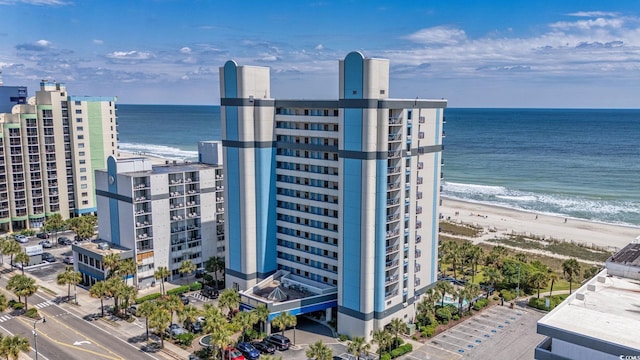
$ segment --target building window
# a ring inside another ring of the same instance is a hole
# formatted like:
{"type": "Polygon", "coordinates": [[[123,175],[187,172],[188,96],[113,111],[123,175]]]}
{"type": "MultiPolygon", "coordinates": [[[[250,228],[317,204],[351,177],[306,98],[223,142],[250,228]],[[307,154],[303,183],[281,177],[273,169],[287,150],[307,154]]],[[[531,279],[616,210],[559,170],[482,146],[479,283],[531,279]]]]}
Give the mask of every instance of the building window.
{"type": "Polygon", "coordinates": [[[80,104],[81,106],[81,101],[75,101],[75,105],[79,106],[80,104]]]}
{"type": "MultiPolygon", "coordinates": [[[[82,110],[80,109],[76,109],[75,112],[77,114],[82,114],[82,110]]],[[[79,105],[78,103],[77,105],[79,105]]]]}
{"type": "Polygon", "coordinates": [[[88,192],[82,192],[81,196],[83,197],[87,197],[88,196],[88,192]]]}
{"type": "Polygon", "coordinates": [[[81,184],[81,189],[87,189],[88,187],[88,185],[86,184],[81,184]]]}
{"type": "Polygon", "coordinates": [[[82,159],[80,161],[79,159],[79,164],[85,164],[86,162],[86,160],[82,159]]]}
{"type": "Polygon", "coordinates": [[[82,181],[86,181],[87,180],[87,176],[81,176],[80,179],[82,181]]]}
{"type": "Polygon", "coordinates": [[[76,118],[76,122],[78,123],[82,123],[83,122],[83,118],[76,118]]]}
{"type": "Polygon", "coordinates": [[[77,154],[80,156],[85,156],[85,152],[83,151],[82,151],[77,154]]]}
{"type": "Polygon", "coordinates": [[[81,126],[77,126],[76,129],[78,131],[83,131],[83,127],[81,126]]]}
{"type": "Polygon", "coordinates": [[[88,200],[83,200],[82,203],[82,205],[88,205],[88,200]]]}
{"type": "Polygon", "coordinates": [[[84,173],[88,170],[85,168],[80,168],[80,172],[83,173],[84,173]]]}
{"type": "Polygon", "coordinates": [[[84,148],[84,143],[78,143],[78,148],[84,148]]]}

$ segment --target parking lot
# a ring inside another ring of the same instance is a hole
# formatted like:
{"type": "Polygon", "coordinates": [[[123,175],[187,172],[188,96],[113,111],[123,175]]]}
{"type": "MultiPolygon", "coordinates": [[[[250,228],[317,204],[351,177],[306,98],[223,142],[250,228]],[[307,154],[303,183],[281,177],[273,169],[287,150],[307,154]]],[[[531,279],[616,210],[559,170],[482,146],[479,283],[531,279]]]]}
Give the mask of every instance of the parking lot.
{"type": "Polygon", "coordinates": [[[462,358],[471,359],[505,358],[514,359],[532,359],[535,346],[544,337],[536,333],[536,323],[544,314],[528,309],[517,308],[513,309],[506,306],[494,306],[438,335],[409,355],[405,355],[402,359],[418,360],[427,359],[458,359],[462,358]]]}

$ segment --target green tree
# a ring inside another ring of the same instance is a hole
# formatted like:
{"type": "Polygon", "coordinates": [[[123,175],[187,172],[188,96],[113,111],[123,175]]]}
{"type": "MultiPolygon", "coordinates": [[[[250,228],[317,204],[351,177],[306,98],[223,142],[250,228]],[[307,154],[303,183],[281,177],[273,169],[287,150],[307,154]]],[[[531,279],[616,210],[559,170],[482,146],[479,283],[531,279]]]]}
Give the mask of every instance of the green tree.
{"type": "MultiPolygon", "coordinates": [[[[501,279],[501,274],[499,270],[493,267],[485,267],[484,270],[484,274],[485,282],[489,284],[489,286],[491,289],[495,288],[496,283],[500,281],[501,279]]],[[[488,298],[490,294],[489,288],[488,287],[486,296],[488,300],[488,298]]]]}
{"type": "Polygon", "coordinates": [[[529,279],[529,285],[533,288],[537,289],[537,298],[540,298],[540,288],[545,287],[549,280],[548,275],[547,273],[542,273],[544,272],[537,271],[532,274],[529,279]]]}
{"type": "Polygon", "coordinates": [[[104,300],[106,297],[111,295],[111,293],[106,282],[104,281],[98,281],[92,285],[89,291],[90,296],[95,298],[99,298],[101,303],[101,316],[104,317],[104,300]]]}
{"type": "Polygon", "coordinates": [[[111,252],[103,257],[103,266],[106,271],[107,269],[107,278],[110,278],[116,272],[118,265],[120,261],[120,254],[111,252]]]}
{"type": "Polygon", "coordinates": [[[123,277],[126,285],[129,277],[134,275],[137,271],[137,265],[132,258],[129,258],[124,260],[119,261],[117,267],[116,272],[117,276],[123,277]]]}
{"type": "Polygon", "coordinates": [[[25,253],[27,252],[24,251],[20,251],[22,252],[17,253],[14,258],[14,261],[21,264],[21,271],[24,276],[24,271],[30,260],[30,256],[25,253]]]}
{"type": "MultiPolygon", "coordinates": [[[[69,266],[65,268],[65,270],[57,275],[57,285],[68,285],[68,292],[67,301],[71,300],[70,293],[70,288],[73,284],[74,290],[78,283],[82,280],[82,276],[80,272],[76,272],[73,267],[69,266]]],[[[77,298],[76,301],[77,303],[77,298]]]]}
{"type": "Polygon", "coordinates": [[[149,341],[149,318],[156,312],[158,307],[158,302],[148,300],[141,303],[138,307],[136,311],[136,315],[140,316],[145,317],[146,331],[146,340],[149,341]]]}
{"type": "Polygon", "coordinates": [[[0,356],[6,357],[6,359],[18,360],[21,352],[28,354],[31,349],[30,344],[28,339],[19,335],[10,336],[2,337],[2,340],[0,342],[0,356]]]}
{"type": "Polygon", "coordinates": [[[171,322],[171,318],[172,316],[169,310],[161,306],[157,306],[154,310],[150,315],[148,319],[148,326],[155,329],[157,333],[159,333],[161,340],[161,348],[164,348],[164,340],[165,330],[171,322]]]}
{"type": "Polygon", "coordinates": [[[138,291],[136,287],[134,286],[130,286],[125,284],[121,289],[119,295],[120,295],[120,299],[122,302],[123,306],[122,308],[126,310],[129,306],[130,303],[134,301],[138,291]]]}
{"type": "Polygon", "coordinates": [[[192,305],[185,305],[182,310],[178,311],[177,316],[178,314],[178,319],[182,322],[184,326],[188,329],[196,322],[198,317],[202,316],[203,312],[202,310],[192,305]]]}
{"type": "Polygon", "coordinates": [[[226,318],[219,308],[216,307],[209,304],[205,304],[204,309],[204,317],[205,319],[203,329],[204,332],[212,335],[210,344],[211,344],[216,354],[216,358],[220,358],[221,352],[230,342],[232,331],[226,318]]]}
{"type": "Polygon", "coordinates": [[[114,304],[114,314],[119,314],[119,297],[122,289],[125,285],[122,280],[116,277],[111,277],[106,280],[106,284],[108,288],[109,293],[113,296],[114,304]]]}
{"type": "Polygon", "coordinates": [[[551,282],[549,296],[552,296],[552,293],[555,282],[559,280],[559,275],[552,271],[548,273],[548,277],[551,282]]]}
{"type": "MultiPolygon", "coordinates": [[[[453,275],[455,279],[456,276],[456,270],[458,262],[458,258],[460,253],[458,244],[453,241],[445,241],[441,246],[440,250],[441,252],[441,256],[442,260],[451,265],[453,270],[453,275]]],[[[443,273],[445,273],[446,267],[443,267],[443,273]]]]}
{"type": "Polygon", "coordinates": [[[5,294],[1,294],[0,292],[0,312],[4,312],[8,307],[8,300],[5,294]]]}
{"type": "Polygon", "coordinates": [[[270,312],[267,307],[266,305],[262,304],[263,305],[259,305],[252,311],[255,311],[257,318],[261,325],[260,327],[262,332],[265,332],[265,326],[267,321],[270,314],[270,312]]]}
{"type": "Polygon", "coordinates": [[[452,293],[454,290],[452,284],[444,280],[441,280],[436,282],[435,287],[434,287],[436,292],[440,294],[441,302],[441,306],[444,306],[444,300],[447,293],[452,293]]]}
{"type": "Polygon", "coordinates": [[[63,230],[65,226],[65,222],[62,217],[60,213],[54,213],[46,218],[43,228],[45,232],[50,233],[54,233],[56,237],[59,231],[63,230]]]}
{"type": "Polygon", "coordinates": [[[14,258],[15,255],[20,253],[24,251],[18,242],[9,240],[4,243],[3,254],[8,255],[10,255],[10,265],[13,266],[13,262],[14,258]]]}
{"type": "Polygon", "coordinates": [[[333,355],[332,350],[321,341],[320,340],[315,343],[309,346],[305,353],[308,359],[323,360],[333,360],[333,355]]]}
{"type": "Polygon", "coordinates": [[[4,265],[4,258],[6,243],[10,241],[12,241],[4,237],[0,237],[0,265],[4,265]]]}
{"type": "Polygon", "coordinates": [[[399,343],[399,335],[400,333],[405,331],[406,329],[406,324],[399,318],[393,318],[390,323],[389,325],[390,331],[394,334],[394,338],[393,343],[395,349],[399,343]]]}
{"type": "Polygon", "coordinates": [[[156,268],[158,269],[154,272],[154,278],[157,280],[161,280],[161,294],[165,296],[165,288],[164,284],[165,280],[170,274],[169,269],[166,267],[161,266],[161,267],[156,268]]]}
{"type": "Polygon", "coordinates": [[[178,295],[170,295],[163,297],[158,301],[160,305],[169,311],[171,315],[171,319],[173,323],[174,313],[184,310],[184,305],[178,295]]]}
{"type": "Polygon", "coordinates": [[[194,271],[196,270],[196,266],[193,262],[189,260],[185,260],[184,262],[183,260],[178,270],[180,274],[187,275],[187,280],[189,279],[189,275],[194,271]]]}
{"type": "Polygon", "coordinates": [[[205,268],[208,272],[212,272],[214,276],[216,285],[216,290],[218,287],[218,272],[220,271],[224,271],[225,269],[225,261],[223,257],[219,257],[215,256],[216,257],[211,257],[207,260],[205,264],[205,268]]]}
{"type": "Polygon", "coordinates": [[[359,360],[362,353],[364,352],[365,354],[369,351],[370,347],[370,343],[369,345],[364,338],[365,337],[354,337],[348,344],[347,348],[347,352],[352,355],[356,356],[357,360],[359,360]]]}
{"type": "Polygon", "coordinates": [[[233,321],[241,330],[241,336],[243,342],[246,338],[246,333],[249,328],[253,327],[258,321],[257,315],[254,310],[250,311],[242,311],[234,317],[233,321]]]}
{"type": "Polygon", "coordinates": [[[469,307],[468,309],[470,312],[472,304],[472,303],[474,299],[475,299],[482,294],[482,290],[480,286],[480,285],[473,283],[468,283],[466,284],[465,285],[465,289],[469,307]]]}
{"type": "Polygon", "coordinates": [[[19,274],[21,275],[15,275],[10,278],[6,286],[6,290],[13,291],[13,293],[20,298],[24,296],[25,311],[28,307],[27,301],[29,296],[35,294],[38,288],[34,279],[28,276],[19,274]]]}
{"type": "Polygon", "coordinates": [[[227,308],[230,315],[234,310],[238,308],[240,301],[240,296],[237,290],[233,289],[225,289],[220,295],[218,305],[221,308],[227,308]]]}
{"type": "Polygon", "coordinates": [[[293,315],[288,312],[280,312],[272,321],[272,325],[276,327],[282,331],[282,336],[284,336],[284,332],[286,328],[292,326],[296,326],[297,322],[297,316],[293,315]]]}
{"type": "Polygon", "coordinates": [[[563,275],[566,277],[569,282],[570,288],[570,295],[572,292],[572,283],[576,277],[579,277],[581,269],[578,261],[574,258],[570,258],[572,259],[565,260],[562,264],[563,271],[563,275]]]}
{"type": "Polygon", "coordinates": [[[468,255],[472,268],[472,282],[475,282],[475,276],[477,272],[477,267],[479,262],[481,262],[484,256],[484,254],[483,250],[480,246],[476,245],[473,245],[468,255]]]}
{"type": "MultiPolygon", "coordinates": [[[[383,352],[387,351],[390,347],[393,341],[392,335],[384,329],[380,329],[375,331],[374,332],[372,338],[372,342],[376,343],[378,346],[377,352],[380,360],[383,352]]],[[[425,302],[426,298],[422,301],[425,302]]],[[[430,304],[433,305],[433,303],[430,304]]]]}

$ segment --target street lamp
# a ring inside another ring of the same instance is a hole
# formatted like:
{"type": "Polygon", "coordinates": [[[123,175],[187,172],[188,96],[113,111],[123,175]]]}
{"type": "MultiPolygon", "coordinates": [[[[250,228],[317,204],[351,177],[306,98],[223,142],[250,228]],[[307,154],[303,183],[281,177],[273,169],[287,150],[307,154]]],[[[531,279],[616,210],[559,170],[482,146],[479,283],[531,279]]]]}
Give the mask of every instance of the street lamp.
{"type": "MultiPolygon", "coordinates": [[[[39,321],[40,320],[36,320],[33,324],[33,328],[32,332],[34,337],[34,342],[35,356],[35,360],[39,359],[38,358],[37,338],[37,332],[36,325],[39,321]]],[[[42,323],[46,323],[46,319],[44,316],[42,319],[42,323]]]]}

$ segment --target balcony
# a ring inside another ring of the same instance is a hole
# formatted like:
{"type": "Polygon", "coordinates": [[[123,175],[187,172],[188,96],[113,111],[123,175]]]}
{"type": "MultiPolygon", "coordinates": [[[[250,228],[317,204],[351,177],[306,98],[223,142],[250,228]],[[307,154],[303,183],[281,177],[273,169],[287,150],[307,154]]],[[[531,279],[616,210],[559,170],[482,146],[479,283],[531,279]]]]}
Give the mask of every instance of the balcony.
{"type": "Polygon", "coordinates": [[[389,239],[399,235],[399,230],[397,229],[395,230],[390,230],[386,232],[386,239],[389,239]]]}
{"type": "Polygon", "coordinates": [[[400,216],[399,214],[392,214],[387,216],[387,223],[399,220],[400,216]]]}
{"type": "Polygon", "coordinates": [[[421,251],[420,249],[416,249],[415,252],[415,258],[420,258],[421,256],[421,251]]]}
{"type": "Polygon", "coordinates": [[[416,214],[422,214],[422,207],[420,206],[419,205],[416,209],[416,214]]]}
{"type": "Polygon", "coordinates": [[[416,240],[415,241],[416,243],[420,243],[421,241],[421,235],[417,235],[419,236],[416,236],[416,240]]]}
{"type": "Polygon", "coordinates": [[[390,284],[398,281],[399,277],[397,274],[396,275],[388,277],[385,278],[385,285],[389,285],[390,284]]]}
{"type": "Polygon", "coordinates": [[[420,139],[424,139],[425,135],[425,133],[423,132],[419,132],[418,137],[420,139]]]}
{"type": "Polygon", "coordinates": [[[397,267],[399,265],[399,261],[397,260],[398,259],[394,260],[386,262],[385,269],[388,270],[397,267]]]}
{"type": "Polygon", "coordinates": [[[425,116],[420,116],[419,119],[419,123],[421,124],[425,123],[426,119],[425,120],[425,116]]]}
{"type": "Polygon", "coordinates": [[[423,184],[423,179],[422,177],[418,177],[416,183],[417,181],[418,186],[419,185],[423,184]]]}
{"type": "Polygon", "coordinates": [[[388,141],[391,142],[395,142],[403,140],[401,134],[391,134],[389,135],[388,136],[388,141]]]}
{"type": "Polygon", "coordinates": [[[418,199],[422,199],[423,197],[423,193],[421,192],[417,192],[416,197],[418,199]]]}
{"type": "Polygon", "coordinates": [[[421,269],[421,264],[417,263],[416,263],[414,267],[414,271],[417,272],[419,272],[421,269]]]}
{"type": "Polygon", "coordinates": [[[398,293],[398,289],[393,290],[388,292],[385,292],[385,299],[390,297],[397,296],[399,292],[398,293]]]}
{"type": "Polygon", "coordinates": [[[391,206],[398,205],[400,201],[398,200],[400,199],[388,199],[387,202],[387,206],[391,206]]]}
{"type": "Polygon", "coordinates": [[[395,158],[400,158],[402,156],[402,152],[397,150],[395,151],[388,151],[388,158],[392,159],[395,158]]]}
{"type": "Polygon", "coordinates": [[[417,221],[416,224],[416,229],[420,229],[422,227],[422,223],[421,221],[417,221]]]}
{"type": "Polygon", "coordinates": [[[392,126],[402,125],[402,117],[400,116],[396,117],[389,117],[389,125],[392,126]]]}
{"type": "Polygon", "coordinates": [[[418,170],[419,170],[423,169],[424,165],[423,162],[418,162],[417,166],[418,170]]]}
{"type": "Polygon", "coordinates": [[[387,186],[387,190],[390,191],[399,189],[400,185],[400,182],[398,181],[390,183],[387,186]]]}
{"type": "Polygon", "coordinates": [[[393,253],[398,251],[399,249],[399,245],[397,244],[389,246],[386,247],[386,255],[389,255],[393,253]]]}
{"type": "Polygon", "coordinates": [[[397,167],[388,167],[387,169],[387,173],[388,175],[399,174],[401,171],[401,167],[399,166],[395,166],[397,167]]]}

